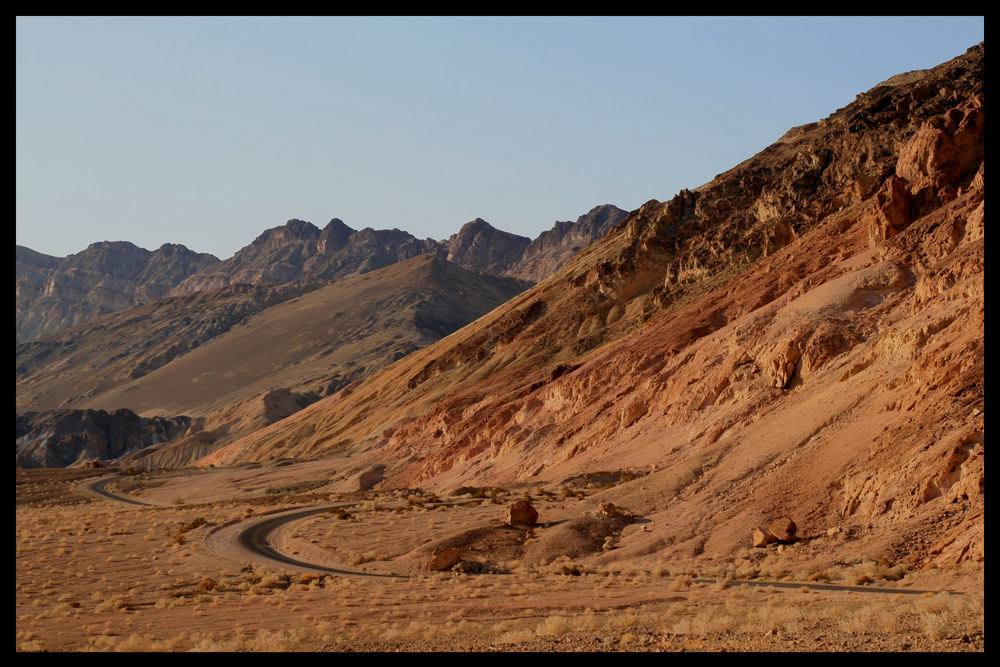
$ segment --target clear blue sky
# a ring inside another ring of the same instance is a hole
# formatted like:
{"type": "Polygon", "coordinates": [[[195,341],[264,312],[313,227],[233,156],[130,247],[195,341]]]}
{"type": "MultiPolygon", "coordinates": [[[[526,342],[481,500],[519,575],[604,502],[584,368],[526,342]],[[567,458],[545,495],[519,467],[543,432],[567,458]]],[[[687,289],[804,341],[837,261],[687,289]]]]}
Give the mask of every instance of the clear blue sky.
{"type": "Polygon", "coordinates": [[[770,144],[792,126],[819,120],[893,74],[936,66],[984,39],[984,17],[512,18],[210,18],[20,17],[16,19],[16,243],[60,257],[102,240],[128,240],[150,250],[170,241],[226,259],[265,229],[299,217],[322,227],[334,216],[356,229],[398,227],[422,238],[444,239],[478,216],[501,229],[533,237],[559,220],[575,219],[597,204],[612,203],[627,209],[701,185],[770,144]]]}

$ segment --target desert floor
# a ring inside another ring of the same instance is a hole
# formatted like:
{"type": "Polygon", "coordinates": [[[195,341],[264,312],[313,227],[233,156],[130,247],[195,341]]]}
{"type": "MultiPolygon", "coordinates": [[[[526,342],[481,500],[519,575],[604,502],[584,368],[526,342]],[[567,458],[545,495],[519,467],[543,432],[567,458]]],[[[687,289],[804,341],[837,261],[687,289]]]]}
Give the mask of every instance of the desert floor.
{"type": "Polygon", "coordinates": [[[877,562],[837,572],[812,572],[808,558],[786,548],[767,573],[745,566],[754,557],[706,571],[696,563],[616,562],[596,557],[570,559],[555,552],[533,563],[503,559],[510,529],[502,524],[508,504],[527,495],[539,511],[539,525],[527,540],[574,513],[585,499],[536,488],[488,490],[476,495],[441,499],[421,491],[326,493],[311,478],[322,480],[325,464],[278,462],[235,469],[117,476],[106,488],[149,505],[129,504],[101,496],[86,487],[118,470],[19,470],[16,474],[16,649],[22,651],[947,651],[984,651],[984,576],[981,562],[951,571],[907,572],[882,580],[877,562]],[[244,528],[279,510],[313,506],[345,508],[319,512],[282,526],[270,538],[273,549],[294,559],[350,575],[267,561],[239,549],[235,537],[244,528]],[[480,573],[425,570],[430,545],[448,536],[478,530],[479,539],[467,548],[493,566],[480,573]],[[831,583],[844,590],[821,589],[831,583]]]}

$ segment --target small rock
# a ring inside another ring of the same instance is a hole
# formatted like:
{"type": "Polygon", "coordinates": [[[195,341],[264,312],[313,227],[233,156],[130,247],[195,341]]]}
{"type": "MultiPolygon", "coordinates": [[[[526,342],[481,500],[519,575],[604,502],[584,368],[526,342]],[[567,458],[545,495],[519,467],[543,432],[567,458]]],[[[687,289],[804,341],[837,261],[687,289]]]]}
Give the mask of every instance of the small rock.
{"type": "Polygon", "coordinates": [[[599,505],[598,513],[606,517],[612,518],[621,514],[621,512],[617,506],[610,502],[602,501],[599,505]]]}
{"type": "Polygon", "coordinates": [[[605,540],[601,550],[605,551],[609,551],[613,549],[617,546],[617,542],[614,537],[608,536],[605,540]]]}
{"type": "Polygon", "coordinates": [[[532,526],[537,523],[538,513],[531,504],[523,500],[519,500],[509,506],[507,514],[507,524],[520,524],[532,526]]]}
{"type": "Polygon", "coordinates": [[[461,552],[457,549],[443,546],[439,546],[433,551],[431,560],[426,564],[426,569],[440,571],[450,569],[461,560],[461,552]]]}

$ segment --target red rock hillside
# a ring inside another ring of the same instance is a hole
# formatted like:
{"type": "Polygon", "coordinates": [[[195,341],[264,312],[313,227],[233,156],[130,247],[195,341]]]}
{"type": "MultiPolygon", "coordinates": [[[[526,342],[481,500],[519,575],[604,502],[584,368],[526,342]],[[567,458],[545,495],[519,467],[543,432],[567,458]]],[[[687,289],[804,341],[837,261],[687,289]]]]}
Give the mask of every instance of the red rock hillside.
{"type": "Polygon", "coordinates": [[[262,460],[272,456],[315,457],[351,450],[354,460],[386,465],[383,487],[419,486],[444,491],[461,485],[557,482],[582,472],[629,469],[648,474],[603,493],[601,497],[648,519],[647,530],[620,549],[622,556],[734,556],[749,545],[752,529],[783,516],[793,517],[802,536],[852,535],[844,549],[945,566],[983,558],[984,414],[984,44],[941,66],[893,77],[821,121],[793,129],[765,150],[695,190],[684,190],[667,202],[649,201],[539,285],[434,345],[204,459],[202,464],[262,460]]]}

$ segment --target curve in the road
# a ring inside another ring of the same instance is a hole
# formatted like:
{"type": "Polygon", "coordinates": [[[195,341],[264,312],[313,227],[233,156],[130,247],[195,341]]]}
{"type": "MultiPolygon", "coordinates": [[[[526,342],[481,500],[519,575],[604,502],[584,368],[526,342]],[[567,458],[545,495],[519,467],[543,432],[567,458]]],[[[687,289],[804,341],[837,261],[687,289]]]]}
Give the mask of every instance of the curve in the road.
{"type": "MultiPolygon", "coordinates": [[[[252,524],[237,533],[233,541],[242,549],[256,556],[279,564],[290,565],[305,569],[343,575],[386,578],[408,578],[407,575],[356,571],[333,568],[296,559],[279,552],[271,545],[270,536],[284,524],[327,511],[333,505],[319,505],[272,517],[252,524]]],[[[765,587],[825,590],[843,592],[918,595],[935,594],[943,592],[961,594],[956,591],[935,591],[899,588],[882,588],[833,584],[751,580],[725,580],[726,585],[765,587]]],[[[109,492],[104,487],[119,476],[113,476],[83,483],[80,487],[109,499],[125,503],[144,506],[156,505],[109,492]]],[[[716,584],[722,580],[706,579],[695,579],[695,583],[716,584]]]]}
{"type": "Polygon", "coordinates": [[[269,540],[270,535],[284,524],[326,511],[330,507],[325,505],[270,518],[254,524],[238,533],[235,539],[242,548],[269,560],[302,568],[337,574],[387,578],[407,578],[403,575],[352,571],[328,567],[295,559],[281,553],[272,547],[269,540]]]}
{"type": "Polygon", "coordinates": [[[117,494],[111,492],[106,489],[107,484],[120,478],[118,475],[85,482],[80,485],[81,489],[106,498],[112,500],[124,503],[142,506],[157,506],[153,503],[145,502],[130,497],[117,494]]]}

